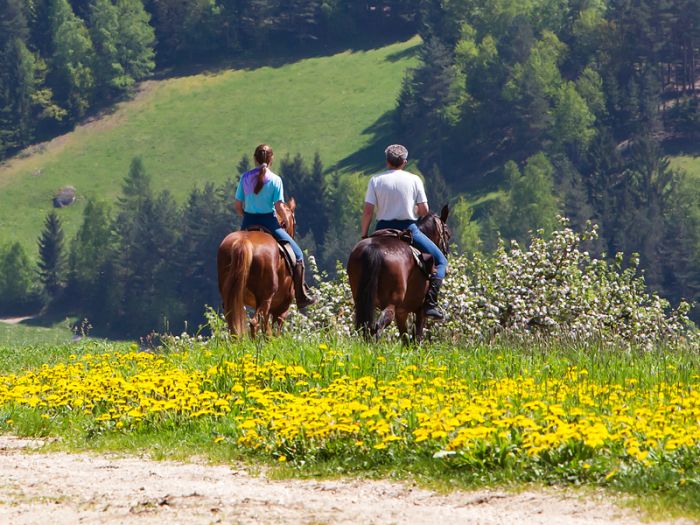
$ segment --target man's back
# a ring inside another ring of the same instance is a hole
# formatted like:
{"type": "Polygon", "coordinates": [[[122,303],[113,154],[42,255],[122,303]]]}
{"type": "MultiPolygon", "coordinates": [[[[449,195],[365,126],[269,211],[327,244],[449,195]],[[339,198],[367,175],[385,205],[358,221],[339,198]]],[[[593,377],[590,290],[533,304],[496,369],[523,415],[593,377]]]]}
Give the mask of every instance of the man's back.
{"type": "Polygon", "coordinates": [[[391,170],[373,176],[368,185],[365,201],[376,206],[377,220],[418,220],[415,211],[415,205],[427,201],[423,184],[419,177],[411,173],[401,170],[391,170]]]}

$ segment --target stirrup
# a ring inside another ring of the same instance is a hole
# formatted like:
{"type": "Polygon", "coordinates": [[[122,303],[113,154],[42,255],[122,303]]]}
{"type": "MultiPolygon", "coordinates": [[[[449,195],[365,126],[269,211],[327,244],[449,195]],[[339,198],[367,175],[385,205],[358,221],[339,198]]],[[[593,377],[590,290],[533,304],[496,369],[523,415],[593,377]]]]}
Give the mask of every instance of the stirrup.
{"type": "Polygon", "coordinates": [[[426,317],[437,320],[443,320],[445,316],[444,312],[436,305],[432,306],[426,307],[424,312],[426,317]]]}

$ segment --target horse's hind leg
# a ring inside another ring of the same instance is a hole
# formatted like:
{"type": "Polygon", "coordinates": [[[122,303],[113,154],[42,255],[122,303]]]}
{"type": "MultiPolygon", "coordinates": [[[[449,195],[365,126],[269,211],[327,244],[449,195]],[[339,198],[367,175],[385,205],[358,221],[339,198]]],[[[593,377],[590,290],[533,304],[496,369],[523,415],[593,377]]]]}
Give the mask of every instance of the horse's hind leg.
{"type": "Polygon", "coordinates": [[[409,343],[408,326],[408,312],[400,312],[396,314],[396,322],[402,342],[405,345],[409,343]]]}
{"type": "Polygon", "coordinates": [[[257,312],[256,312],[249,321],[250,330],[250,334],[252,339],[255,339],[257,334],[259,323],[258,317],[257,316],[257,312]]]}
{"type": "Polygon", "coordinates": [[[391,324],[391,323],[395,318],[395,307],[392,305],[387,307],[382,311],[378,320],[375,326],[374,333],[375,337],[378,339],[381,335],[384,329],[391,324]]]}
{"type": "Polygon", "coordinates": [[[424,329],[426,320],[424,312],[421,307],[416,313],[415,319],[414,334],[414,339],[416,343],[422,342],[424,329]]]}
{"type": "Polygon", "coordinates": [[[271,336],[272,334],[271,326],[269,321],[270,319],[270,311],[272,300],[272,298],[259,302],[259,306],[257,308],[255,313],[255,317],[259,320],[261,333],[271,336]]]}

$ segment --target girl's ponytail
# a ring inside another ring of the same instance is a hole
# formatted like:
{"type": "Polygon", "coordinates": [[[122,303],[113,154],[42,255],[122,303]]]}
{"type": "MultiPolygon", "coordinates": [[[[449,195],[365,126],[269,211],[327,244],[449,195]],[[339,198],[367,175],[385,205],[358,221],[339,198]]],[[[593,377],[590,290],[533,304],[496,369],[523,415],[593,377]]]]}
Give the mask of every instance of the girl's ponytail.
{"type": "Polygon", "coordinates": [[[262,144],[256,148],[254,155],[255,160],[260,166],[257,176],[256,185],[254,189],[254,193],[257,194],[261,191],[265,182],[265,176],[267,172],[269,161],[270,163],[273,154],[272,149],[266,144],[262,144]]]}

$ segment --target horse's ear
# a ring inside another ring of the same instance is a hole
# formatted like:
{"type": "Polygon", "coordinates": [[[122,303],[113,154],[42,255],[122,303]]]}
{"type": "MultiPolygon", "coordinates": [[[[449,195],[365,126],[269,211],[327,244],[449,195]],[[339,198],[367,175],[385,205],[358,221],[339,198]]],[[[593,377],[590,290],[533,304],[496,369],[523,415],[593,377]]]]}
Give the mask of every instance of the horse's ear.
{"type": "Polygon", "coordinates": [[[296,201],[294,197],[292,197],[288,200],[287,205],[292,212],[294,212],[296,208],[296,201]]]}
{"type": "Polygon", "coordinates": [[[449,208],[448,204],[445,204],[442,209],[441,211],[440,218],[444,224],[447,220],[449,213],[449,208]]]}

